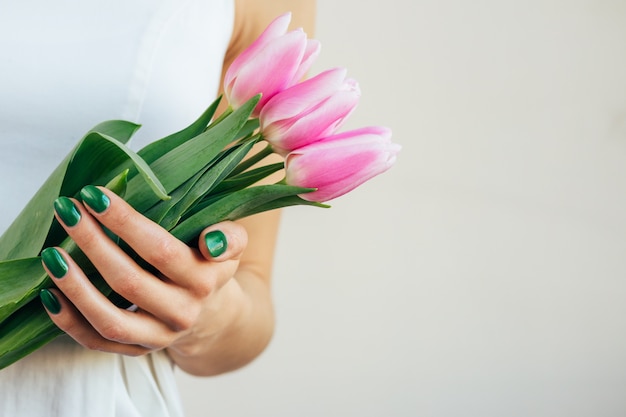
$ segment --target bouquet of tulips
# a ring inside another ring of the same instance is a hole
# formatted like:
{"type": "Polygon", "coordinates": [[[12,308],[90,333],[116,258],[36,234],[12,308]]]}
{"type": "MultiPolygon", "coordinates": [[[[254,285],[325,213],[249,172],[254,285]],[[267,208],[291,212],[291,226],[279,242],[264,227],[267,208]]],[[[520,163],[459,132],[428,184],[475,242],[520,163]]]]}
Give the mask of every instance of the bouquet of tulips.
{"type": "Polygon", "coordinates": [[[393,165],[399,146],[391,142],[391,130],[381,127],[368,127],[337,134],[337,129],[356,106],[360,93],[355,81],[347,79],[345,69],[332,69],[300,82],[319,52],[319,42],[310,39],[300,30],[287,32],[291,14],[285,14],[274,20],[256,41],[233,62],[225,77],[225,94],[230,106],[223,114],[215,115],[220,99],[216,100],[195,122],[182,130],[154,142],[135,153],[125,145],[139,126],[131,122],[115,120],[101,123],[88,132],[42,186],[0,239],[0,370],[45,344],[61,333],[49,318],[38,299],[39,290],[55,285],[43,269],[40,256],[42,249],[51,246],[60,246],[67,250],[99,289],[121,307],[125,303],[113,293],[104,280],[54,219],[52,205],[59,196],[77,196],[85,185],[104,185],[120,195],[136,209],[184,242],[191,242],[208,225],[225,220],[233,220],[268,210],[299,204],[327,207],[322,203],[344,194],[393,165]],[[286,172],[284,179],[276,184],[256,185],[260,180],[282,169],[286,172]],[[283,155],[284,163],[259,164],[271,153],[283,155]],[[253,146],[264,139],[268,145],[259,152],[252,152],[253,146]]]}

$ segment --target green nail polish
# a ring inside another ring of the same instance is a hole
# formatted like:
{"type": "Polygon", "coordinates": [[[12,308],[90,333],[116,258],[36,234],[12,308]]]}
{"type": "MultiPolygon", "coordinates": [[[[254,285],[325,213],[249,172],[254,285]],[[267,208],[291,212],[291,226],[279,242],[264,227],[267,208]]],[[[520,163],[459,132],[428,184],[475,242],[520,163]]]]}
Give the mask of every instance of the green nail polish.
{"type": "Polygon", "coordinates": [[[57,249],[50,247],[52,248],[47,248],[42,251],[41,256],[43,262],[54,278],[62,278],[68,271],[68,266],[65,260],[57,249]]]}
{"type": "Polygon", "coordinates": [[[72,200],[66,197],[60,197],[55,200],[54,204],[54,208],[64,224],[71,227],[76,225],[79,221],[81,217],[80,213],[75,205],[72,200]]]}
{"type": "Polygon", "coordinates": [[[226,251],[227,247],[227,241],[224,233],[218,230],[214,230],[206,234],[204,239],[207,247],[208,251],[212,257],[218,257],[226,251]]]}
{"type": "Polygon", "coordinates": [[[53,293],[47,289],[40,289],[40,298],[44,306],[50,313],[54,314],[58,314],[61,309],[61,304],[53,293]]]}
{"type": "Polygon", "coordinates": [[[92,209],[97,213],[101,213],[107,209],[110,205],[110,201],[109,197],[105,194],[97,187],[92,185],[87,185],[80,191],[80,195],[83,201],[92,209]]]}

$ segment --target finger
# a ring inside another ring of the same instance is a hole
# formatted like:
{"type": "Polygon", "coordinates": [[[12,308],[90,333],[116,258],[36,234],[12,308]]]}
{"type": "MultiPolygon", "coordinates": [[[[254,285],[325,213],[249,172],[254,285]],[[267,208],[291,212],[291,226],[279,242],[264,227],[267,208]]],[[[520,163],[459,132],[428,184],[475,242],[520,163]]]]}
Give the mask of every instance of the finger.
{"type": "MultiPolygon", "coordinates": [[[[185,326],[188,321],[183,315],[188,308],[190,295],[170,282],[162,281],[142,268],[114,242],[107,237],[100,224],[83,208],[80,203],[72,199],[60,198],[55,204],[57,217],[64,223],[70,222],[72,227],[66,227],[68,233],[85,254],[115,292],[134,304],[158,317],[173,328],[177,329],[185,326]],[[166,305],[163,300],[168,300],[166,305]]],[[[67,270],[70,264],[76,265],[71,270],[79,270],[84,277],[80,269],[65,252],[59,249],[47,249],[41,254],[48,253],[49,256],[42,257],[54,276],[59,278],[64,274],[62,270],[67,270]]],[[[74,273],[69,281],[74,285],[80,285],[82,277],[74,273]]]]}
{"type": "Polygon", "coordinates": [[[121,198],[103,187],[88,186],[81,190],[81,196],[88,210],[96,219],[124,241],[143,259],[173,281],[187,287],[193,287],[203,271],[197,271],[202,259],[197,252],[192,250],[184,243],[173,236],[167,231],[157,224],[136,211],[121,198]]]}
{"type": "Polygon", "coordinates": [[[225,221],[206,228],[200,233],[198,244],[199,251],[204,259],[209,261],[210,271],[210,275],[205,276],[203,281],[212,289],[220,288],[233,277],[239,266],[239,262],[247,244],[248,240],[248,236],[244,227],[234,222],[229,221],[225,221]]]}
{"type": "MultiPolygon", "coordinates": [[[[174,339],[176,331],[162,321],[144,311],[140,314],[121,309],[112,304],[100,290],[87,278],[83,272],[62,248],[46,248],[42,253],[42,263],[47,272],[54,280],[58,288],[69,301],[97,333],[107,340],[125,344],[135,344],[154,349],[166,346],[174,339]]],[[[57,319],[63,319],[64,315],[60,314],[57,319]]],[[[68,319],[71,324],[71,318],[76,315],[70,315],[68,319]]],[[[58,325],[66,331],[65,327],[60,323],[58,325]]],[[[174,300],[178,297],[169,297],[174,300]]],[[[67,309],[69,313],[73,309],[67,309]]]]}
{"type": "Polygon", "coordinates": [[[234,222],[229,221],[225,221],[206,228],[199,236],[198,247],[202,255],[209,260],[221,262],[228,260],[239,259],[247,245],[248,236],[244,227],[234,222]]]}
{"type": "Polygon", "coordinates": [[[148,353],[151,350],[142,346],[131,344],[123,344],[106,339],[99,334],[70,302],[58,290],[50,289],[42,289],[40,293],[40,298],[51,320],[62,330],[80,344],[88,349],[108,352],[112,352],[127,355],[135,356],[148,353]]]}

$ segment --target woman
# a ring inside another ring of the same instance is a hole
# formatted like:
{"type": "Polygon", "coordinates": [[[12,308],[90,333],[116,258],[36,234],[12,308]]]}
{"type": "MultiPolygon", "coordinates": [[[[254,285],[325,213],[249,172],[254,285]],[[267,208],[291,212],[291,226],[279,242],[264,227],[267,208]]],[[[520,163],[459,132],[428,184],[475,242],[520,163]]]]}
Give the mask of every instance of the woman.
{"type": "MultiPolygon", "coordinates": [[[[213,375],[239,368],[254,359],[268,344],[274,327],[270,289],[271,264],[279,219],[278,212],[269,212],[236,222],[225,222],[208,227],[200,236],[197,248],[188,247],[133,210],[121,199],[104,189],[89,186],[83,196],[84,203],[63,197],[55,203],[55,215],[114,289],[137,306],[137,311],[119,310],[90,285],[81,270],[61,248],[47,249],[43,264],[58,288],[43,292],[41,298],[53,322],[67,333],[24,359],[0,371],[0,416],[182,416],[182,410],[173,381],[173,365],[195,375],[213,375]],[[104,236],[100,223],[116,233],[162,274],[155,276],[140,268],[104,236]]],[[[314,1],[258,0],[197,0],[50,2],[28,0],[0,6],[0,49],[4,62],[0,67],[0,170],[4,200],[0,209],[0,233],[5,229],[40,185],[86,130],[104,119],[134,120],[144,125],[133,139],[134,149],[186,126],[214,99],[227,66],[278,14],[292,10],[292,27],[302,27],[311,35],[314,16],[314,1]]]]}

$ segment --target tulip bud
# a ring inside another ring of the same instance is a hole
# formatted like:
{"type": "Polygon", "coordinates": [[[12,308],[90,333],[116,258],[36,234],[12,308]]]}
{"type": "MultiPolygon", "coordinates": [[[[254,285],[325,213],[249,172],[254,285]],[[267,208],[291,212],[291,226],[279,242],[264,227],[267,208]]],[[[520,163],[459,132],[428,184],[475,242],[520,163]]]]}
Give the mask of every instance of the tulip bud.
{"type": "Polygon", "coordinates": [[[237,108],[254,96],[261,92],[262,96],[253,114],[257,116],[264,104],[278,92],[295,84],[302,79],[319,53],[320,45],[317,40],[309,40],[302,30],[287,31],[291,18],[291,14],[287,13],[276,18],[254,42],[232,62],[225,75],[224,82],[225,95],[230,105],[237,108]]]}
{"type": "Polygon", "coordinates": [[[360,95],[359,87],[355,80],[346,79],[346,69],[338,68],[327,71],[278,93],[266,103],[259,117],[263,138],[271,144],[275,152],[285,155],[291,151],[307,145],[325,137],[332,135],[348,116],[352,113],[358,102],[360,95]]]}
{"type": "Polygon", "coordinates": [[[300,195],[304,200],[321,202],[333,199],[347,193],[371,178],[388,170],[396,162],[396,156],[400,149],[399,145],[391,142],[391,130],[383,127],[372,126],[346,132],[328,137],[293,151],[287,157],[285,163],[287,184],[318,189],[312,192],[300,195]]]}

